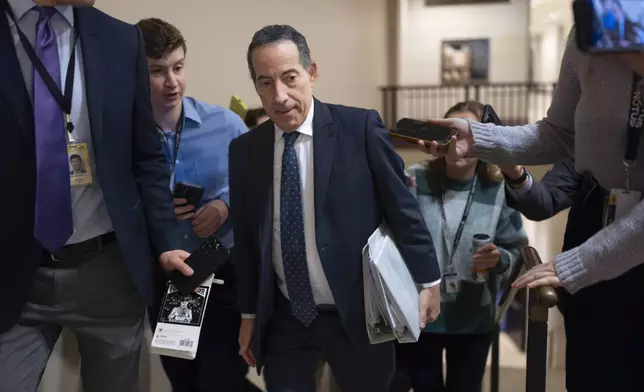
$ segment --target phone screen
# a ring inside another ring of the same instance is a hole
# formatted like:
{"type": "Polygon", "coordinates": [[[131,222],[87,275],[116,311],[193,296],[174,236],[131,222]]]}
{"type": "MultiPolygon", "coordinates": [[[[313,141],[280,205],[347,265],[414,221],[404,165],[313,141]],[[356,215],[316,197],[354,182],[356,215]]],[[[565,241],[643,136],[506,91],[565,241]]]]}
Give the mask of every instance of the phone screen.
{"type": "Polygon", "coordinates": [[[603,52],[620,52],[639,51],[644,49],[644,1],[640,0],[577,0],[574,5],[575,17],[578,33],[578,42],[581,37],[580,49],[584,51],[603,52]]]}

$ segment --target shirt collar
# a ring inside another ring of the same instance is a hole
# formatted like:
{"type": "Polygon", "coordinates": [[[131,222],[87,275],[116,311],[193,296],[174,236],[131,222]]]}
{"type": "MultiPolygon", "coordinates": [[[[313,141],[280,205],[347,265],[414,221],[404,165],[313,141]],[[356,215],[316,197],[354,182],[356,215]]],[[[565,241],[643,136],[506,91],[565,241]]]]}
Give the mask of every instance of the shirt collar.
{"type": "Polygon", "coordinates": [[[202,119],[192,101],[185,96],[182,100],[184,114],[184,118],[192,121],[198,124],[202,124],[202,119]]]}
{"type": "MultiPolygon", "coordinates": [[[[23,18],[26,13],[33,8],[37,6],[34,0],[8,0],[9,5],[11,8],[17,21],[23,18]]],[[[62,5],[60,6],[55,6],[59,13],[73,26],[74,24],[73,7],[68,5],[62,5]]],[[[9,23],[11,27],[14,23],[11,19],[9,23]]]]}
{"type": "MultiPolygon", "coordinates": [[[[314,101],[311,97],[311,104],[307,116],[305,120],[302,124],[296,131],[302,134],[307,135],[313,137],[313,127],[314,105],[314,101]]],[[[276,124],[275,126],[276,140],[278,140],[283,136],[284,131],[280,129],[276,124]]]]}

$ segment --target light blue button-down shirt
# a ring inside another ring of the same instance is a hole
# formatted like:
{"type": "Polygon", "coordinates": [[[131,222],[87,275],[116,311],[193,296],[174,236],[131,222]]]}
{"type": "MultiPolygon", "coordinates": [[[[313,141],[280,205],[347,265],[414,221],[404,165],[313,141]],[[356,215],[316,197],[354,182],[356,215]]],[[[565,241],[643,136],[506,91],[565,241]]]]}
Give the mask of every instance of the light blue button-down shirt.
{"type": "MultiPolygon", "coordinates": [[[[222,200],[229,205],[228,147],[231,141],[238,136],[247,131],[247,127],[239,116],[226,108],[208,104],[186,96],[183,100],[184,116],[184,121],[172,185],[178,182],[185,182],[201,186],[205,188],[204,196],[198,208],[213,200],[222,200]]],[[[189,251],[196,249],[204,240],[194,236],[192,221],[182,221],[183,248],[189,251]]],[[[176,141],[176,133],[169,131],[164,131],[165,151],[169,165],[174,161],[174,148],[176,141]]],[[[233,243],[232,225],[229,218],[225,224],[217,231],[216,236],[228,247],[232,247],[233,243]]]]}
{"type": "MultiPolygon", "coordinates": [[[[95,163],[85,89],[85,81],[81,47],[82,36],[76,46],[74,79],[71,116],[75,127],[73,138],[79,142],[84,142],[88,144],[89,154],[94,180],[91,186],[72,187],[72,208],[74,227],[74,232],[67,244],[77,243],[97,236],[112,231],[112,226],[99,182],[96,176],[95,163]]],[[[56,6],[58,11],[52,18],[50,23],[56,34],[58,47],[61,75],[60,74],[61,86],[65,85],[66,73],[73,43],[74,12],[72,6],[56,6]]],[[[8,0],[20,28],[32,45],[34,44],[39,13],[32,8],[37,5],[31,0],[8,0]]],[[[33,98],[33,66],[21,42],[15,25],[11,19],[7,16],[18,59],[28,93],[33,98]]],[[[64,124],[61,124],[60,131],[65,132],[64,124]]]]}

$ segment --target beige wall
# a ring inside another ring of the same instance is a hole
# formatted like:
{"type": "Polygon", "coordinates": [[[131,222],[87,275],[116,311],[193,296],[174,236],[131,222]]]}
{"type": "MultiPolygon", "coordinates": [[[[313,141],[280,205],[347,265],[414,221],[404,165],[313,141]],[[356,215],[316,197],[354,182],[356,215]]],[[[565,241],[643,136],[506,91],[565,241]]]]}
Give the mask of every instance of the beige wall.
{"type": "Polygon", "coordinates": [[[441,50],[441,41],[449,39],[490,38],[490,82],[521,82],[527,80],[528,60],[528,0],[513,0],[508,4],[441,6],[426,7],[423,0],[400,0],[400,8],[399,75],[401,84],[440,84],[441,50]]]}
{"type": "Polygon", "coordinates": [[[316,89],[317,96],[323,100],[351,105],[380,109],[380,99],[377,87],[386,83],[387,73],[387,57],[386,0],[242,0],[226,1],[186,0],[182,1],[156,0],[97,0],[97,6],[112,15],[132,23],[147,17],[160,17],[176,25],[186,37],[188,45],[189,94],[216,104],[227,106],[231,95],[236,94],[251,105],[258,105],[259,101],[249,78],[246,60],[246,49],[255,31],[268,24],[291,24],[306,36],[314,59],[319,64],[320,77],[316,89]]]}

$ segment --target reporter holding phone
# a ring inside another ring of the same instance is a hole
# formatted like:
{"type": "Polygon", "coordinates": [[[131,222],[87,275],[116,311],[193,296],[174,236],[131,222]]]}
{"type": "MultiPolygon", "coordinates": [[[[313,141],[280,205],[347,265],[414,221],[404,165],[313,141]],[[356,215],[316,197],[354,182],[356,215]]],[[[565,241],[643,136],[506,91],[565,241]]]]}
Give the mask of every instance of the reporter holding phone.
{"type": "MultiPolygon", "coordinates": [[[[187,204],[187,199],[175,199],[175,214],[182,224],[183,247],[187,250],[196,250],[207,237],[215,235],[230,249],[233,245],[232,229],[228,221],[228,145],[234,138],[247,131],[246,127],[241,118],[230,110],[184,96],[186,84],[185,64],[186,60],[186,43],[180,31],[172,25],[160,19],[152,18],[139,21],[137,25],[142,31],[146,46],[153,114],[164,146],[173,187],[178,183],[193,184],[204,189],[203,197],[197,205],[187,204]]],[[[238,355],[239,347],[237,341],[240,317],[235,305],[234,273],[230,264],[217,275],[226,283],[222,286],[213,286],[201,332],[197,358],[191,361],[165,356],[161,357],[164,368],[175,392],[192,392],[211,391],[215,384],[220,390],[229,392],[256,390],[246,379],[247,365],[238,355]]],[[[163,295],[166,278],[159,281],[159,303],[163,295]]],[[[157,320],[159,307],[150,310],[151,320],[157,320]]]]}
{"type": "Polygon", "coordinates": [[[534,268],[514,283],[517,287],[549,285],[561,286],[572,295],[563,296],[567,308],[576,310],[564,313],[567,337],[567,391],[644,390],[644,368],[641,359],[644,346],[644,296],[641,289],[644,278],[644,204],[639,200],[644,187],[644,165],[635,163],[642,160],[644,147],[639,143],[642,131],[642,77],[644,73],[644,53],[585,54],[578,49],[574,30],[569,38],[563,58],[559,77],[547,117],[537,123],[512,127],[502,127],[460,119],[430,120],[435,123],[456,128],[459,133],[445,150],[431,143],[420,147],[426,152],[455,159],[472,156],[498,164],[548,164],[574,157],[576,170],[591,173],[600,187],[615,195],[621,215],[582,244],[560,254],[552,261],[534,268]],[[592,336],[593,340],[577,341],[571,336],[592,336]],[[609,308],[598,308],[597,303],[611,303],[609,308]]]}
{"type": "MultiPolygon", "coordinates": [[[[522,228],[522,219],[519,213],[506,205],[503,179],[498,167],[480,162],[475,158],[453,159],[447,157],[411,166],[408,171],[412,182],[412,188],[433,239],[442,274],[441,293],[441,313],[435,322],[427,325],[416,344],[397,344],[397,362],[399,371],[390,392],[407,392],[412,387],[415,391],[472,392],[480,391],[490,344],[493,336],[496,299],[502,277],[509,272],[521,248],[527,244],[527,237],[522,228]],[[474,252],[473,237],[477,234],[485,234],[492,240],[474,252]],[[443,376],[443,351],[447,357],[446,377],[443,376]],[[409,385],[404,379],[409,376],[409,385]]],[[[456,104],[446,113],[446,117],[455,117],[474,120],[481,119],[482,105],[477,102],[468,101],[456,104]]]]}

